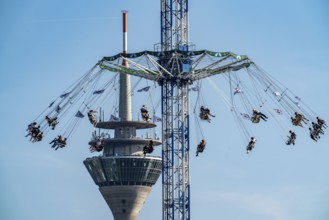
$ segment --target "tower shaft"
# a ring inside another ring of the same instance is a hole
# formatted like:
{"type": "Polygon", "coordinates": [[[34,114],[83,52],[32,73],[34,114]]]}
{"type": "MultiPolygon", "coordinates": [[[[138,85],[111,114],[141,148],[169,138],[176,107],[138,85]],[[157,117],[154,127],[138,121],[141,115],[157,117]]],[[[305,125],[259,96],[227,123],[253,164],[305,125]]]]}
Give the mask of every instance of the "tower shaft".
{"type": "MultiPolygon", "coordinates": [[[[146,129],[156,127],[156,125],[150,122],[132,121],[131,110],[130,75],[120,73],[119,115],[120,121],[99,121],[95,126],[100,129],[114,129],[114,138],[107,138],[100,136],[101,132],[88,144],[93,145],[100,141],[103,148],[103,155],[97,157],[87,158],[84,163],[88,171],[111,210],[115,220],[137,220],[140,212],[153,186],[161,174],[161,158],[147,156],[143,152],[144,147],[149,145],[156,146],[161,145],[161,141],[150,138],[137,137],[136,129],[146,129]]],[[[127,54],[127,12],[123,10],[123,54],[127,54]]],[[[124,58],[121,65],[128,68],[128,62],[124,58]]]]}
{"type": "MultiPolygon", "coordinates": [[[[122,121],[130,121],[132,120],[131,109],[131,97],[130,90],[131,86],[130,79],[130,75],[120,73],[120,80],[119,101],[119,116],[122,121]]],[[[128,37],[127,30],[128,26],[127,21],[128,18],[127,11],[123,11],[123,53],[126,54],[128,49],[128,37]]],[[[128,62],[125,60],[123,60],[123,66],[128,67],[128,62]]]]}

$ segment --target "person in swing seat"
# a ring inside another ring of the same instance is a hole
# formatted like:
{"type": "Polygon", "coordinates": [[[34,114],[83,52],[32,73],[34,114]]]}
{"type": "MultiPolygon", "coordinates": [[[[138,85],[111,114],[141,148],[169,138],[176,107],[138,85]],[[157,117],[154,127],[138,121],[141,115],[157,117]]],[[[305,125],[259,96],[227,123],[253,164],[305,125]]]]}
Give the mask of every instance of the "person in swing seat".
{"type": "Polygon", "coordinates": [[[303,127],[303,126],[299,120],[298,122],[295,118],[291,117],[291,121],[293,125],[303,127]]]}
{"type": "Polygon", "coordinates": [[[52,129],[53,131],[58,123],[57,117],[52,118],[47,115],[46,117],[45,115],[45,119],[46,119],[49,126],[53,128],[52,129]]]}
{"type": "Polygon", "coordinates": [[[306,124],[309,120],[305,118],[305,116],[297,112],[295,112],[295,119],[297,123],[297,124],[301,124],[301,122],[304,122],[306,124]]]}
{"type": "Polygon", "coordinates": [[[215,115],[213,115],[210,113],[210,109],[206,108],[203,106],[201,106],[200,109],[200,114],[199,114],[201,119],[204,120],[208,120],[208,122],[210,122],[210,118],[209,116],[215,117],[215,115]]]}
{"type": "Polygon", "coordinates": [[[53,139],[49,144],[52,144],[51,148],[55,148],[61,141],[62,143],[62,136],[60,135],[58,135],[58,137],[53,139]]]}
{"type": "Polygon", "coordinates": [[[145,157],[148,152],[149,154],[153,152],[154,149],[153,142],[151,139],[148,145],[149,146],[145,145],[143,148],[143,152],[144,156],[145,157]]]}
{"type": "Polygon", "coordinates": [[[33,127],[31,132],[31,136],[30,141],[35,140],[40,133],[41,132],[40,127],[40,125],[36,126],[38,127],[33,127]]]}
{"type": "Polygon", "coordinates": [[[316,123],[312,122],[312,126],[314,131],[315,131],[317,135],[322,134],[324,134],[324,132],[320,125],[316,123]]]}
{"type": "Polygon", "coordinates": [[[196,156],[197,158],[198,154],[203,152],[205,148],[206,144],[206,142],[207,141],[203,140],[198,144],[196,152],[196,156]]]}
{"type": "Polygon", "coordinates": [[[258,119],[256,118],[261,119],[263,119],[261,120],[267,121],[268,117],[266,115],[259,111],[255,109],[253,109],[253,118],[258,119]]]}
{"type": "Polygon", "coordinates": [[[290,136],[287,137],[289,138],[288,141],[285,143],[288,145],[292,144],[295,145],[296,135],[293,131],[289,130],[290,136]]]}
{"type": "Polygon", "coordinates": [[[310,126],[309,129],[311,139],[317,142],[317,141],[320,137],[320,135],[319,137],[317,133],[316,135],[316,131],[314,131],[310,126]]]}
{"type": "Polygon", "coordinates": [[[27,129],[25,129],[29,132],[28,133],[25,137],[31,136],[30,142],[33,138],[32,136],[35,131],[41,127],[39,126],[38,126],[36,122],[34,122],[29,124],[27,129]]]}
{"type": "Polygon", "coordinates": [[[35,138],[32,142],[35,143],[36,142],[40,142],[43,138],[44,134],[43,136],[43,132],[40,132],[35,138]]]}
{"type": "Polygon", "coordinates": [[[247,154],[252,151],[252,150],[255,146],[256,142],[256,138],[252,137],[251,138],[251,139],[248,144],[247,147],[247,154]]]}
{"type": "Polygon", "coordinates": [[[146,106],[144,104],[140,110],[141,111],[141,115],[144,121],[149,121],[150,120],[149,113],[146,106]]]}
{"type": "Polygon", "coordinates": [[[65,138],[63,139],[58,141],[58,143],[55,149],[56,150],[59,148],[64,148],[66,146],[67,142],[67,138],[65,138]]]}
{"type": "Polygon", "coordinates": [[[322,127],[327,128],[327,126],[325,122],[326,121],[318,117],[316,117],[317,121],[317,123],[322,129],[322,127]]]}
{"type": "Polygon", "coordinates": [[[97,112],[93,110],[89,110],[91,111],[88,111],[87,116],[88,114],[88,118],[90,122],[93,126],[96,126],[97,122],[96,116],[93,114],[97,112]]]}

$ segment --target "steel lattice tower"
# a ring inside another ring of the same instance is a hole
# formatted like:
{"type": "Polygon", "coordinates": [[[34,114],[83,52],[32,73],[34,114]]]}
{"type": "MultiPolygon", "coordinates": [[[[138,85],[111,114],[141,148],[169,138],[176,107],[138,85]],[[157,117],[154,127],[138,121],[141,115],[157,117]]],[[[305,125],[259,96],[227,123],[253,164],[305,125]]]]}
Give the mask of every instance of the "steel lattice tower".
{"type": "Polygon", "coordinates": [[[231,52],[214,52],[206,50],[195,51],[188,40],[188,0],[161,0],[161,44],[156,46],[154,51],[144,51],[136,53],[122,53],[109,57],[104,57],[99,63],[99,67],[114,72],[118,72],[135,76],[158,82],[161,87],[162,103],[162,220],[190,220],[190,184],[189,161],[190,140],[189,123],[189,86],[195,81],[218,74],[233,71],[237,71],[243,68],[248,68],[251,62],[247,56],[243,56],[237,55],[231,52]],[[122,65],[122,61],[128,62],[129,66],[122,65]]]}
{"type": "MultiPolygon", "coordinates": [[[[172,74],[160,81],[162,88],[162,134],[163,143],[162,148],[162,168],[163,220],[176,219],[190,219],[190,192],[189,169],[189,124],[188,91],[188,80],[181,79],[180,75],[183,71],[188,74],[189,68],[189,58],[169,54],[160,58],[159,63],[172,74]],[[186,70],[182,70],[185,66],[186,70]],[[177,62],[179,60],[184,62],[177,62]]],[[[181,50],[188,51],[188,0],[161,0],[161,51],[181,50]]]]}

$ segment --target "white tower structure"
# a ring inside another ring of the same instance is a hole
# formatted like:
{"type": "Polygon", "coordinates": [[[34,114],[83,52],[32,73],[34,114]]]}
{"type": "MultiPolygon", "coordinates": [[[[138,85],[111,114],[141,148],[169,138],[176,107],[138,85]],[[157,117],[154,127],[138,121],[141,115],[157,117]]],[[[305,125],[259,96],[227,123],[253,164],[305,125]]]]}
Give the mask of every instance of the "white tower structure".
{"type": "MultiPolygon", "coordinates": [[[[132,121],[131,112],[130,76],[126,74],[120,74],[119,115],[120,121],[101,121],[97,123],[96,127],[102,129],[114,129],[114,138],[102,138],[102,143],[104,147],[102,156],[87,158],[84,163],[94,181],[111,210],[115,220],[137,220],[140,211],[148,196],[161,173],[161,157],[156,157],[144,156],[142,153],[143,147],[148,144],[152,140],[154,146],[160,145],[161,141],[148,138],[136,138],[136,129],[146,129],[155,127],[156,125],[148,122],[132,121]]],[[[123,10],[123,54],[127,54],[127,12],[123,10]]],[[[122,65],[128,68],[128,64],[124,59],[122,65]]],[[[95,138],[90,144],[97,141],[95,138]]]]}

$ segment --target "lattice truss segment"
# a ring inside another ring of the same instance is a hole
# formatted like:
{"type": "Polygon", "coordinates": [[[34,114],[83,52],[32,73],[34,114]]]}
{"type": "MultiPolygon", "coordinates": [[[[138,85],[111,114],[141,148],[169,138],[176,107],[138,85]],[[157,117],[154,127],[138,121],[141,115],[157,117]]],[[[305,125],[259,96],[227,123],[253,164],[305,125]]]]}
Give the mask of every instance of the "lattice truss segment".
{"type": "Polygon", "coordinates": [[[162,86],[162,97],[163,101],[162,108],[162,116],[163,120],[162,127],[163,133],[162,162],[162,166],[163,173],[162,177],[163,191],[163,219],[189,219],[190,212],[189,207],[190,200],[189,199],[190,190],[189,177],[189,128],[188,83],[173,83],[169,81],[165,81],[162,86]]]}
{"type": "Polygon", "coordinates": [[[161,51],[168,51],[176,49],[183,45],[188,45],[188,4],[187,0],[161,0],[161,51]]]}

